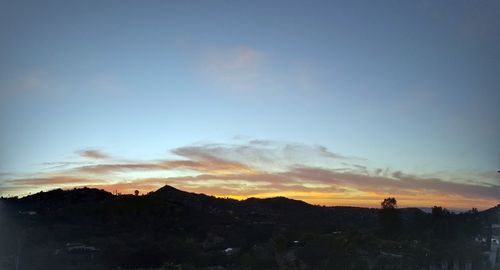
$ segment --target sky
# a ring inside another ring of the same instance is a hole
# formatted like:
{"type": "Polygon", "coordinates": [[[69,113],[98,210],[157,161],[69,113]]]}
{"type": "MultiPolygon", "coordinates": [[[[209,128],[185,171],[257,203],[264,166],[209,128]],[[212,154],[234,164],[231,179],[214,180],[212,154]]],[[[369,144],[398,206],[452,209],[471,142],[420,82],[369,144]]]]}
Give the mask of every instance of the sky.
{"type": "Polygon", "coordinates": [[[439,205],[450,208],[488,208],[500,203],[500,87],[500,1],[141,1],[0,1],[0,183],[0,196],[26,195],[55,188],[94,187],[124,193],[153,191],[166,184],[188,191],[233,198],[285,196],[321,205],[346,205],[378,207],[383,197],[394,196],[402,207],[439,205]]]}

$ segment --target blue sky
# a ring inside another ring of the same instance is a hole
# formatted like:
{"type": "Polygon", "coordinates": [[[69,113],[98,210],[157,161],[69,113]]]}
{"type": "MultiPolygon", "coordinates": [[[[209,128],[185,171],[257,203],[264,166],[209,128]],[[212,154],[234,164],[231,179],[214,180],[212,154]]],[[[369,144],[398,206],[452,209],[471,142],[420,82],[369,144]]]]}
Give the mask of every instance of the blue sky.
{"type": "MultiPolygon", "coordinates": [[[[500,4],[493,1],[412,1],[402,3],[397,1],[248,1],[86,1],[69,3],[65,1],[1,1],[0,6],[0,112],[0,193],[12,194],[53,187],[46,184],[14,189],[15,180],[69,174],[43,166],[50,162],[75,162],[83,157],[77,153],[88,150],[98,151],[114,157],[104,163],[116,163],[124,160],[138,162],[178,158],[174,149],[192,146],[226,145],[251,145],[253,140],[272,141],[278,150],[287,145],[302,145],[302,150],[280,157],[279,170],[288,171],[291,166],[305,165],[336,170],[346,164],[366,167],[368,173],[383,169],[420,177],[436,177],[443,181],[500,189],[499,177],[496,172],[500,166],[500,33],[500,4]],[[350,160],[328,162],[318,159],[318,146],[350,160]]],[[[247,164],[255,152],[249,151],[232,161],[247,164]]],[[[131,173],[136,180],[152,173],[146,170],[131,173]]],[[[111,176],[106,176],[106,183],[119,183],[111,176]]],[[[488,199],[498,202],[499,196],[488,199]]]]}

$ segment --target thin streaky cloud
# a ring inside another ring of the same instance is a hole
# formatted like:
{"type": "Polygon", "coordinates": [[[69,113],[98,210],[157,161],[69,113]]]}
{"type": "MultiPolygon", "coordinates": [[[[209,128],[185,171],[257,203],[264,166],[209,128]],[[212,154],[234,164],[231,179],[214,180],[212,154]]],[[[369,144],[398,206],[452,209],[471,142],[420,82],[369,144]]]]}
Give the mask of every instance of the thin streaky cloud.
{"type": "Polygon", "coordinates": [[[100,174],[108,174],[117,172],[138,171],[158,171],[181,170],[189,170],[201,172],[210,172],[222,174],[229,173],[242,172],[252,174],[254,169],[236,162],[225,161],[212,159],[213,160],[163,160],[140,163],[123,163],[107,164],[87,165],[73,168],[72,171],[99,175],[100,174]]]}
{"type": "Polygon", "coordinates": [[[111,158],[110,157],[110,156],[98,150],[81,150],[76,153],[83,157],[90,159],[102,160],[111,158]]]}
{"type": "Polygon", "coordinates": [[[246,46],[241,46],[232,48],[207,50],[200,59],[200,67],[202,75],[205,79],[216,85],[221,86],[232,91],[242,92],[255,91],[261,83],[265,80],[265,71],[266,57],[264,53],[254,48],[246,46]]]}
{"type": "Polygon", "coordinates": [[[51,176],[32,178],[25,178],[13,179],[5,181],[5,186],[25,186],[36,187],[40,185],[73,185],[89,183],[102,183],[106,181],[99,179],[92,179],[85,177],[78,177],[63,175],[58,175],[56,176],[51,176]]]}
{"type": "Polygon", "coordinates": [[[263,170],[280,170],[280,168],[285,168],[294,164],[303,164],[308,165],[319,164],[335,164],[342,160],[349,162],[352,161],[365,161],[357,158],[333,152],[326,147],[321,145],[312,145],[290,142],[286,142],[271,140],[250,140],[235,144],[222,143],[200,144],[176,148],[170,152],[188,159],[199,160],[229,160],[233,161],[263,170]]]}

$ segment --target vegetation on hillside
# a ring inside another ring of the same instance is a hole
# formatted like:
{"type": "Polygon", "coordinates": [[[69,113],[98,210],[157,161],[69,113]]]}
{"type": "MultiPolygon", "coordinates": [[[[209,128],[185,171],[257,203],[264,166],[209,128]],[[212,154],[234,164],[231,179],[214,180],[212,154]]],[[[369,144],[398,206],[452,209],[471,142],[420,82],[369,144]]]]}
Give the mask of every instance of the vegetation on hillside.
{"type": "Polygon", "coordinates": [[[185,192],[167,186],[157,191],[143,196],[122,195],[116,196],[101,190],[92,189],[56,190],[21,198],[2,199],[0,203],[0,269],[291,269],[421,269],[433,264],[472,263],[475,269],[485,268],[483,254],[487,244],[477,239],[488,235],[487,229],[498,208],[479,213],[476,209],[456,215],[441,207],[434,207],[429,214],[415,208],[398,208],[396,198],[388,198],[382,202],[381,209],[346,207],[323,207],[281,197],[265,199],[253,198],[241,201],[185,192]]]}

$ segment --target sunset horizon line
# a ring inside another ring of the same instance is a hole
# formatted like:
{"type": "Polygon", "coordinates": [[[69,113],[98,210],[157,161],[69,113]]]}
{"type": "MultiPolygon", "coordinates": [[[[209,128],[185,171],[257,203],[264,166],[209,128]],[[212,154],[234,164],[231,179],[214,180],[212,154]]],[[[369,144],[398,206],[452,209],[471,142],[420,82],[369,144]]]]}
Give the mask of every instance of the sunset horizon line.
{"type": "Polygon", "coordinates": [[[16,198],[21,199],[42,193],[47,193],[60,190],[65,192],[82,189],[93,189],[106,192],[115,196],[147,196],[165,187],[173,188],[179,191],[199,195],[203,195],[220,199],[229,199],[241,202],[250,199],[264,199],[283,198],[303,202],[313,206],[326,207],[349,207],[360,208],[377,209],[381,208],[380,204],[385,198],[394,197],[398,202],[397,209],[406,209],[415,208],[423,210],[429,210],[435,207],[442,207],[455,213],[460,213],[470,211],[474,209],[481,211],[485,211],[500,206],[500,202],[499,202],[490,206],[474,207],[476,206],[464,207],[455,207],[438,204],[420,205],[401,205],[401,201],[396,197],[388,194],[375,205],[363,204],[321,204],[309,202],[308,200],[287,196],[277,193],[275,195],[265,196],[260,195],[244,196],[223,195],[219,194],[212,194],[204,192],[194,192],[187,189],[179,188],[171,184],[167,183],[154,190],[127,190],[123,192],[117,189],[111,189],[103,187],[85,186],[62,187],[54,188],[32,192],[26,194],[14,195],[7,194],[7,196],[1,194],[0,198],[5,199],[9,199],[16,198]],[[138,195],[134,195],[135,191],[139,191],[138,195]]]}

